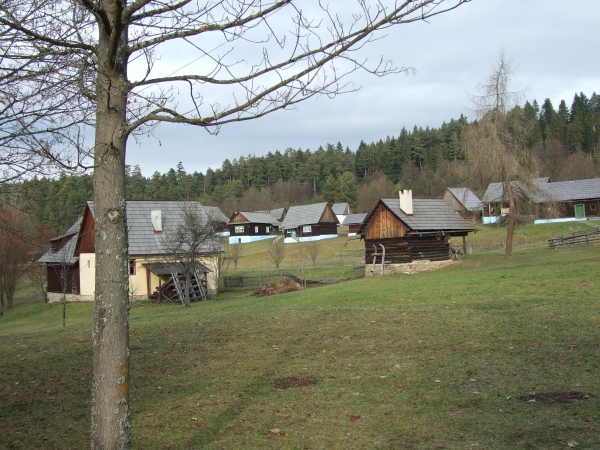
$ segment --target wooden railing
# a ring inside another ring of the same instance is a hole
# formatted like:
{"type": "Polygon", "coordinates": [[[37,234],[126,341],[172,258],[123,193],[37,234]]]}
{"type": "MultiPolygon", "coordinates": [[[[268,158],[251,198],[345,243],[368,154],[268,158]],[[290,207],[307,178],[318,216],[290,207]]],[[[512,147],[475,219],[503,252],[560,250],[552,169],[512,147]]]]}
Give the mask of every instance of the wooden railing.
{"type": "Polygon", "coordinates": [[[588,228],[548,239],[549,248],[553,249],[558,247],[580,245],[590,245],[597,241],[600,241],[600,227],[596,227],[594,228],[588,228]]]}

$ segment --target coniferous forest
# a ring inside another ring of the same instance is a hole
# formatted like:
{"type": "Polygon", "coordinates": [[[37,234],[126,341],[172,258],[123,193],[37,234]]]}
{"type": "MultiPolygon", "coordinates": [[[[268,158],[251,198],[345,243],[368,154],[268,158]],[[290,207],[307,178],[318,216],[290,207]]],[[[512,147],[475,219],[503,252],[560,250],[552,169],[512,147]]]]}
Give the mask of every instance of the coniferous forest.
{"type": "MultiPolygon", "coordinates": [[[[441,196],[446,187],[469,187],[481,196],[490,182],[499,181],[483,174],[473,175],[463,153],[461,139],[465,127],[476,125],[462,116],[435,128],[402,128],[399,133],[370,143],[361,142],[357,149],[351,149],[339,142],[322,146],[315,150],[289,148],[283,151],[276,150],[264,156],[250,155],[223,161],[221,167],[188,174],[182,162],[162,173],[142,174],[138,166],[128,167],[127,184],[128,200],[198,200],[204,204],[219,206],[226,215],[239,211],[262,210],[321,201],[350,203],[355,212],[368,212],[379,198],[393,195],[399,189],[412,189],[416,198],[433,198],[441,196]]],[[[520,161],[538,176],[548,176],[554,181],[593,178],[600,175],[600,95],[594,93],[589,97],[582,93],[574,96],[570,109],[564,99],[556,108],[548,98],[541,105],[535,101],[514,108],[509,112],[521,122],[527,152],[520,161]]],[[[32,214],[38,228],[58,233],[69,227],[82,212],[86,201],[92,199],[92,174],[66,175],[54,179],[36,178],[13,185],[12,193],[19,192],[18,204],[32,214]]]]}

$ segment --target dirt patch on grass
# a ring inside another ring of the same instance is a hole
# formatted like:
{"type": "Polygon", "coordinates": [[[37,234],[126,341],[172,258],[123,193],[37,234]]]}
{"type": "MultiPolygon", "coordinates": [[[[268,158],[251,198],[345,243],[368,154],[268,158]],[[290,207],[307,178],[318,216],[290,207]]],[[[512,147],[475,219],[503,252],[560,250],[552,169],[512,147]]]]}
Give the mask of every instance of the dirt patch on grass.
{"type": "Polygon", "coordinates": [[[281,379],[275,380],[273,384],[275,388],[280,389],[285,389],[301,387],[310,386],[316,385],[318,381],[316,377],[308,377],[297,376],[281,379]]]}
{"type": "Polygon", "coordinates": [[[302,285],[296,282],[288,277],[283,277],[282,279],[275,283],[266,284],[260,287],[255,293],[258,297],[273,295],[302,290],[302,285]]]}
{"type": "Polygon", "coordinates": [[[532,393],[528,395],[517,397],[518,400],[529,403],[551,404],[560,403],[566,403],[576,401],[581,401],[592,398],[590,395],[574,391],[565,391],[563,392],[535,393],[532,393]]]}

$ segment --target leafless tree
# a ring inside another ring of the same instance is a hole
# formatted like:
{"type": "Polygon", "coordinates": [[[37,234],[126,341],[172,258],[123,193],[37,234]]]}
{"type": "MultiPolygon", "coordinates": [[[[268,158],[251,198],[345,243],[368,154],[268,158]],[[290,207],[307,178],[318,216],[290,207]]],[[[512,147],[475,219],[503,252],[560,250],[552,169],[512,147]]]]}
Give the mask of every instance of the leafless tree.
{"type": "Polygon", "coordinates": [[[313,268],[314,267],[316,266],[316,262],[320,253],[321,248],[321,244],[319,240],[313,240],[309,241],[303,242],[301,244],[306,246],[307,251],[312,263],[313,268]]]}
{"type": "Polygon", "coordinates": [[[232,244],[228,246],[227,251],[227,258],[234,263],[234,269],[237,270],[237,267],[239,259],[243,256],[243,248],[241,244],[232,244]]]}
{"type": "Polygon", "coordinates": [[[280,238],[276,238],[270,246],[268,251],[269,255],[276,267],[276,270],[278,270],[282,262],[285,257],[285,245],[280,238]]]}
{"type": "Polygon", "coordinates": [[[462,135],[463,150],[475,174],[485,174],[501,181],[509,202],[508,225],[505,255],[508,257],[512,256],[513,239],[515,224],[516,203],[513,189],[515,180],[528,186],[523,190],[535,190],[526,160],[527,156],[524,126],[517,103],[521,97],[521,92],[510,91],[510,82],[513,74],[511,62],[501,50],[497,63],[488,76],[483,79],[478,87],[480,94],[472,97],[478,119],[476,123],[467,126],[462,135]]]}
{"type": "Polygon", "coordinates": [[[7,308],[12,308],[14,294],[16,290],[18,280],[25,272],[27,268],[27,259],[28,245],[22,233],[23,228],[21,222],[22,218],[20,212],[12,208],[4,208],[0,210],[0,315],[4,313],[5,303],[7,308]]]}
{"type": "MultiPolygon", "coordinates": [[[[128,264],[125,212],[125,155],[128,136],[151,132],[160,121],[196,125],[216,134],[223,124],[257,118],[281,109],[290,109],[302,101],[318,95],[334,96],[358,89],[347,76],[361,69],[379,76],[411,70],[406,67],[398,68],[381,58],[371,62],[361,51],[366,44],[382,36],[382,31],[392,26],[426,20],[462,5],[469,0],[356,0],[354,8],[345,1],[334,5],[312,2],[303,8],[295,0],[222,0],[192,2],[185,0],[33,0],[0,0],[1,74],[5,86],[13,85],[26,102],[14,113],[33,122],[40,133],[30,137],[38,146],[52,152],[53,161],[83,165],[82,154],[93,154],[96,249],[96,296],[93,338],[94,360],[92,418],[92,448],[127,448],[131,447],[129,385],[128,310],[128,264]],[[166,70],[160,63],[161,57],[175,48],[185,48],[188,59],[175,71],[166,70]],[[85,148],[87,126],[93,128],[96,136],[90,149],[85,148]],[[68,145],[78,150],[66,159],[61,151],[68,145]],[[57,117],[45,116],[52,105],[47,102],[56,102],[57,117]],[[43,119],[47,117],[53,124],[44,135],[43,119]]],[[[13,103],[9,97],[2,108],[13,103]]]]}
{"type": "Polygon", "coordinates": [[[166,231],[164,243],[165,253],[176,260],[185,276],[184,305],[190,307],[190,293],[192,277],[197,271],[202,258],[206,255],[220,253],[222,248],[217,235],[218,224],[209,216],[198,202],[187,202],[181,209],[179,223],[171,229],[166,231]]]}

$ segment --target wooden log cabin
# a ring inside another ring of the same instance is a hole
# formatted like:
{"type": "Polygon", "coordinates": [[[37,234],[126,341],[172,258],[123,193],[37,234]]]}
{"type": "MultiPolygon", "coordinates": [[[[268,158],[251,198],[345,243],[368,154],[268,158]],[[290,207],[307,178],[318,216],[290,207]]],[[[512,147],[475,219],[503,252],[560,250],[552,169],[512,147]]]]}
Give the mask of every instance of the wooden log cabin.
{"type": "Polygon", "coordinates": [[[334,238],[338,236],[337,228],[338,220],[331,206],[327,202],[315,204],[290,207],[282,225],[284,230],[284,243],[291,243],[324,239],[329,238],[334,238]]]}
{"type": "Polygon", "coordinates": [[[439,261],[451,259],[450,246],[453,238],[462,237],[462,242],[458,242],[463,248],[464,253],[465,242],[464,238],[470,232],[476,231],[474,224],[465,220],[457,213],[442,199],[412,199],[412,191],[400,191],[399,198],[388,198],[380,199],[376,206],[366,217],[358,233],[365,242],[365,264],[372,264],[374,255],[376,255],[376,263],[381,264],[382,244],[385,250],[385,258],[386,264],[403,264],[420,260],[439,261]]]}
{"type": "Polygon", "coordinates": [[[252,212],[235,212],[232,216],[228,224],[229,228],[229,244],[236,244],[247,243],[267,239],[274,238],[278,235],[280,224],[270,213],[252,212]]]}

